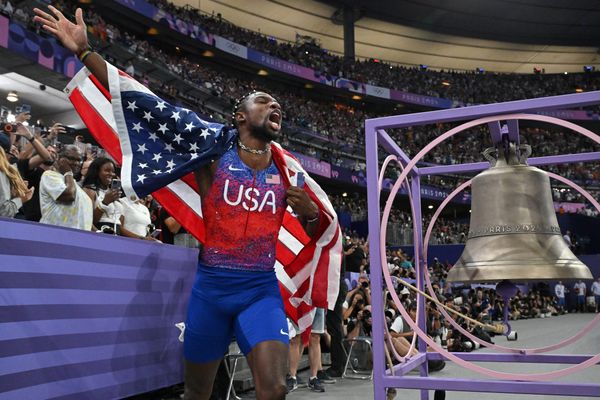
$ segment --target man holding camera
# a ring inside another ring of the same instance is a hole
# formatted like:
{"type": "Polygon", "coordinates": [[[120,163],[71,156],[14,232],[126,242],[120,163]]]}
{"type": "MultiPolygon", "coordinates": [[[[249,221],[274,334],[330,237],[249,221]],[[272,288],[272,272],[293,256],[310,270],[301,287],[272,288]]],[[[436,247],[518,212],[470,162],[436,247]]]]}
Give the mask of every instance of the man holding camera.
{"type": "Polygon", "coordinates": [[[366,253],[362,245],[360,244],[358,239],[353,239],[349,237],[346,237],[347,243],[344,249],[344,253],[346,256],[346,270],[349,272],[362,272],[361,268],[366,262],[366,253]]]}

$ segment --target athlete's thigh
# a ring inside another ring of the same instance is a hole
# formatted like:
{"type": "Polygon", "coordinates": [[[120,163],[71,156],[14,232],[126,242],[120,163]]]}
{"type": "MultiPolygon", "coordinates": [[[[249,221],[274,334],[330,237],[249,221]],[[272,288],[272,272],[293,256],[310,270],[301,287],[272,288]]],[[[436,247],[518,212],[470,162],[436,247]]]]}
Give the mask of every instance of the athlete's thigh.
{"type": "Polygon", "coordinates": [[[289,345],[289,339],[288,326],[281,298],[278,296],[269,296],[256,300],[239,313],[235,319],[234,328],[237,341],[240,348],[247,356],[255,346],[261,342],[266,341],[278,341],[282,343],[286,346],[289,345]]]}
{"type": "Polygon", "coordinates": [[[229,347],[233,333],[234,323],[234,315],[223,311],[227,308],[217,304],[204,294],[192,291],[189,304],[184,335],[184,353],[186,360],[196,364],[202,364],[207,363],[221,359],[229,347]]]}
{"type": "Polygon", "coordinates": [[[246,355],[254,379],[257,399],[276,399],[285,398],[285,377],[288,369],[289,339],[288,326],[281,298],[277,292],[277,295],[267,296],[253,302],[237,316],[235,324],[235,332],[239,347],[246,355]]]}

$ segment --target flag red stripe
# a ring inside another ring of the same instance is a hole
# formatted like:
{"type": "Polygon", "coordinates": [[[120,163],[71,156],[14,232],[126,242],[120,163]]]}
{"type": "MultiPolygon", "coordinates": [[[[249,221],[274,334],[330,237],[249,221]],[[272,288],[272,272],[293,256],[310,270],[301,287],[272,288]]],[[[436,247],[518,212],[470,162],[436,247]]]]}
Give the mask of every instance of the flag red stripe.
{"type": "Polygon", "coordinates": [[[133,81],[135,81],[136,83],[140,83],[138,82],[125,72],[119,69],[117,69],[119,75],[130,79],[133,81]]]}
{"type": "Polygon", "coordinates": [[[69,97],[77,112],[99,144],[107,151],[116,162],[120,165],[122,160],[122,154],[119,141],[112,128],[100,115],[86,99],[78,88],[74,88],[69,97]]]}
{"type": "Polygon", "coordinates": [[[105,88],[93,74],[90,74],[89,77],[90,79],[94,84],[101,92],[108,101],[111,101],[112,98],[107,88],[105,88]]]}
{"type": "Polygon", "coordinates": [[[197,193],[199,193],[199,188],[193,172],[191,172],[179,179],[183,181],[189,186],[197,193]]]}
{"type": "Polygon", "coordinates": [[[306,233],[304,229],[297,218],[287,211],[284,215],[283,221],[282,223],[286,230],[300,242],[305,245],[311,241],[311,239],[306,233]]]}
{"type": "Polygon", "coordinates": [[[172,216],[176,216],[177,221],[191,234],[199,240],[203,242],[205,237],[205,232],[204,225],[201,218],[186,203],[170,190],[166,187],[156,191],[152,194],[156,199],[172,216]]]}
{"type": "Polygon", "coordinates": [[[285,245],[285,244],[280,241],[278,241],[276,247],[276,258],[283,266],[287,265],[291,262],[292,262],[296,255],[289,249],[285,245]]]}

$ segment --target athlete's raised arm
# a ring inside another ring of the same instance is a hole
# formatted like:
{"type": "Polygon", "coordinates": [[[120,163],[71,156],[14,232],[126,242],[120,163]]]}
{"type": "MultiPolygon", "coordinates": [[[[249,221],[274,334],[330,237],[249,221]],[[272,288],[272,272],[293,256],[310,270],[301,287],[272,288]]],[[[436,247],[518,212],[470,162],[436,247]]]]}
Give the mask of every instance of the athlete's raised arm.
{"type": "Polygon", "coordinates": [[[61,11],[49,4],[48,8],[51,14],[38,8],[34,8],[35,16],[34,21],[40,23],[45,30],[55,36],[61,43],[65,47],[74,53],[98,80],[104,87],[108,88],[108,82],[106,62],[98,53],[91,51],[88,40],[86,25],[83,19],[82,9],[78,7],[75,13],[75,24],[66,18],[61,11]]]}

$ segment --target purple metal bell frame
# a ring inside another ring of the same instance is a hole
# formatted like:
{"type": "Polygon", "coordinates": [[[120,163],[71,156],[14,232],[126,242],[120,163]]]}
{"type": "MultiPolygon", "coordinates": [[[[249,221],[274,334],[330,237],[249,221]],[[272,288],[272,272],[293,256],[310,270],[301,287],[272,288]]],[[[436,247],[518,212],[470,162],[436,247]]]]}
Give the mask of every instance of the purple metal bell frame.
{"type": "MultiPolygon", "coordinates": [[[[491,346],[497,353],[449,353],[427,336],[423,296],[417,295],[417,321],[413,322],[395,294],[388,271],[382,267],[385,256],[385,228],[393,201],[401,185],[409,186],[413,219],[415,264],[418,288],[423,291],[425,282],[429,283],[426,256],[428,238],[436,218],[441,210],[459,191],[468,186],[467,182],[454,191],[439,207],[429,227],[424,241],[421,209],[420,176],[456,173],[476,172],[489,168],[488,162],[434,166],[417,168],[416,164],[431,150],[446,139],[470,127],[483,124],[488,124],[493,144],[503,140],[500,121],[506,121],[509,140],[519,144],[519,119],[548,122],[565,127],[583,135],[600,144],[600,136],[580,126],[564,120],[542,115],[546,110],[558,110],[600,104],[600,91],[507,102],[371,119],[365,121],[368,197],[368,218],[372,290],[387,286],[403,317],[419,337],[417,355],[403,358],[392,370],[385,368],[383,300],[381,295],[372,295],[374,390],[374,400],[385,400],[387,388],[419,389],[421,400],[429,399],[429,389],[455,391],[600,397],[600,383],[557,382],[558,377],[567,376],[600,363],[600,355],[542,354],[577,341],[600,322],[600,314],[577,334],[554,345],[536,349],[514,349],[496,345],[491,346]],[[436,138],[411,159],[384,130],[452,121],[469,121],[444,133],[436,138]],[[380,174],[378,162],[379,146],[395,158],[404,170],[393,186],[380,221],[380,174]],[[472,361],[483,362],[537,363],[573,364],[569,367],[551,372],[522,374],[499,372],[476,365],[472,361]],[[469,379],[435,378],[428,375],[427,360],[446,359],[482,375],[485,379],[469,379]],[[406,375],[415,368],[419,368],[420,376],[406,375]],[[427,344],[435,351],[427,352],[427,344]]],[[[600,160],[600,152],[582,153],[528,158],[528,164],[534,166],[595,161],[600,160]]],[[[583,189],[566,179],[550,173],[551,177],[567,184],[579,191],[600,211],[600,204],[583,189]]]]}

